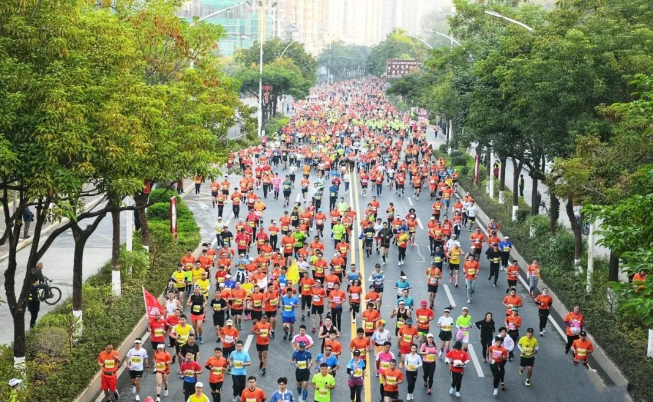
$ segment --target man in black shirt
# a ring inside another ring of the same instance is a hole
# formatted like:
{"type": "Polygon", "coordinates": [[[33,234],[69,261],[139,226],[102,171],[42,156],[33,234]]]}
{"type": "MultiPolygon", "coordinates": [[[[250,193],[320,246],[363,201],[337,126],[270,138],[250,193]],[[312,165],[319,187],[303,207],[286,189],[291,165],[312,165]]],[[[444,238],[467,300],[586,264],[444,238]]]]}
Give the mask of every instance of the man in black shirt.
{"type": "MultiPolygon", "coordinates": [[[[225,318],[225,312],[227,309],[227,302],[221,295],[220,289],[217,289],[214,294],[214,298],[210,302],[210,309],[213,313],[213,322],[215,329],[217,338],[217,342],[221,342],[220,335],[220,329],[224,326],[225,318]]],[[[221,284],[221,288],[225,285],[221,284]]]]}
{"type": "Polygon", "coordinates": [[[501,259],[501,252],[498,247],[499,244],[493,243],[491,247],[485,253],[490,262],[490,274],[487,280],[491,280],[494,275],[494,281],[493,285],[495,288],[498,279],[501,259]]]}
{"type": "Polygon", "coordinates": [[[383,222],[382,229],[378,231],[377,237],[380,237],[380,246],[382,251],[383,265],[386,265],[386,259],[388,256],[391,241],[394,236],[392,230],[388,226],[388,222],[383,222]]]}
{"type": "Polygon", "coordinates": [[[200,352],[199,346],[195,341],[195,336],[192,332],[188,337],[187,343],[181,347],[178,356],[181,364],[185,359],[188,353],[192,353],[194,361],[198,361],[199,357],[199,350],[200,352]]]}

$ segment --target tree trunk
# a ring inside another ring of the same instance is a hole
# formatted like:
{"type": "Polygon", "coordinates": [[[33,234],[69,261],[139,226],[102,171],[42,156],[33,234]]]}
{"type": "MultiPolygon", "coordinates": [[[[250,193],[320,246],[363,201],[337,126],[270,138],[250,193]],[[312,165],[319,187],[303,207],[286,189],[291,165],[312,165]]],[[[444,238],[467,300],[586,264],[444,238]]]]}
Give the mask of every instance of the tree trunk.
{"type": "Polygon", "coordinates": [[[149,249],[150,241],[148,221],[146,210],[145,206],[146,207],[149,200],[149,194],[142,192],[138,192],[133,195],[136,208],[138,206],[137,212],[141,235],[141,242],[144,248],[149,249]]]}
{"type": "Polygon", "coordinates": [[[500,169],[499,190],[501,191],[505,191],[505,184],[506,168],[507,158],[504,157],[500,159],[500,165],[501,163],[500,169]]]}
{"type": "Polygon", "coordinates": [[[557,223],[559,216],[560,201],[551,190],[550,193],[550,204],[551,208],[550,213],[550,232],[553,236],[556,232],[557,228],[557,223]]]}
{"type": "Polygon", "coordinates": [[[619,258],[615,253],[611,251],[610,253],[609,260],[609,275],[608,279],[609,281],[613,281],[615,282],[619,280],[619,258]]]}
{"type": "Polygon", "coordinates": [[[115,205],[111,212],[112,220],[112,290],[114,295],[119,296],[121,295],[121,283],[120,254],[121,243],[120,238],[120,212],[118,207],[115,205]]]}
{"type": "Polygon", "coordinates": [[[580,223],[576,219],[574,212],[573,201],[573,197],[570,197],[567,201],[565,207],[567,215],[569,219],[575,242],[574,258],[576,261],[580,260],[582,255],[583,249],[583,244],[582,240],[581,227],[580,223]]]}
{"type": "Polygon", "coordinates": [[[493,174],[491,163],[491,154],[492,150],[491,146],[487,146],[485,147],[484,160],[484,164],[486,168],[486,179],[490,180],[489,179],[491,174],[493,174]]]}

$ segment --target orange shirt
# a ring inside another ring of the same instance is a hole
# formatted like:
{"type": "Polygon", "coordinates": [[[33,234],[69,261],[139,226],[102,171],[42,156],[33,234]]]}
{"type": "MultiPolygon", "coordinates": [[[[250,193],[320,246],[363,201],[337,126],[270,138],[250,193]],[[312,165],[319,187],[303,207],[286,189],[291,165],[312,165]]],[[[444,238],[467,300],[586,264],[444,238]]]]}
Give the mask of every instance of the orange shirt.
{"type": "Polygon", "coordinates": [[[315,283],[315,279],[308,277],[304,278],[301,278],[299,282],[301,290],[301,295],[305,296],[309,296],[312,295],[312,290],[311,292],[312,287],[315,283]]]}
{"type": "Polygon", "coordinates": [[[279,220],[281,224],[281,229],[282,231],[286,231],[290,230],[290,226],[292,222],[292,218],[289,216],[284,216],[279,219],[279,220]]]}
{"type": "Polygon", "coordinates": [[[423,330],[428,330],[430,325],[430,320],[435,316],[432,310],[428,308],[420,308],[415,311],[415,317],[417,322],[417,326],[419,330],[425,329],[423,330]]]}
{"type": "Polygon", "coordinates": [[[325,273],[326,269],[328,265],[326,261],[322,259],[323,260],[317,260],[313,263],[314,269],[314,276],[317,278],[324,278],[326,274],[325,273]]]}
{"type": "Polygon", "coordinates": [[[511,330],[519,330],[522,324],[522,320],[520,316],[519,315],[513,316],[512,315],[507,317],[506,318],[505,322],[506,321],[508,329],[511,330]]]}
{"type": "Polygon", "coordinates": [[[318,288],[312,287],[314,288],[311,288],[312,301],[312,305],[319,306],[323,306],[324,304],[324,297],[326,297],[326,292],[324,288],[318,288]]]}
{"type": "Polygon", "coordinates": [[[346,299],[346,295],[344,291],[340,289],[338,290],[331,291],[328,298],[331,303],[331,308],[336,308],[340,307],[345,300],[346,299]]]}
{"type": "Polygon", "coordinates": [[[391,369],[383,370],[382,372],[384,383],[383,387],[384,391],[393,392],[398,392],[399,382],[403,381],[404,377],[403,373],[399,370],[395,368],[396,369],[391,369]]]}
{"type": "Polygon", "coordinates": [[[491,359],[498,363],[500,363],[508,359],[508,351],[502,346],[495,346],[493,345],[488,348],[488,353],[491,359]]]}
{"type": "Polygon", "coordinates": [[[331,259],[330,264],[336,274],[340,273],[340,275],[343,271],[345,262],[343,258],[339,257],[333,257],[335,258],[331,259]]]}
{"type": "Polygon", "coordinates": [[[238,310],[244,309],[243,308],[244,302],[247,295],[247,293],[244,289],[240,288],[234,288],[231,292],[231,308],[238,310]]]}
{"type": "Polygon", "coordinates": [[[589,359],[588,353],[593,353],[593,344],[588,340],[582,341],[581,339],[577,339],[573,342],[572,347],[576,350],[575,357],[576,359],[585,360],[589,359]]]}
{"type": "MultiPolygon", "coordinates": [[[[363,327],[366,334],[373,333],[376,328],[376,323],[381,317],[379,312],[375,309],[371,310],[365,309],[361,315],[363,323],[363,327]]],[[[378,299],[378,293],[377,296],[378,299]]]]}
{"type": "Polygon", "coordinates": [[[400,345],[405,346],[412,345],[414,336],[418,336],[418,330],[414,325],[409,328],[406,324],[400,328],[398,333],[400,345]]]}
{"type": "Polygon", "coordinates": [[[230,328],[226,326],[221,328],[221,332],[220,333],[223,347],[229,347],[234,346],[236,341],[239,336],[239,331],[234,327],[230,328]]]}
{"type": "Polygon", "coordinates": [[[350,248],[349,244],[343,241],[341,241],[341,242],[337,244],[336,249],[340,252],[343,257],[346,257],[349,249],[350,248]]]}
{"type": "Polygon", "coordinates": [[[552,296],[540,294],[536,297],[535,301],[538,305],[538,308],[544,310],[548,309],[552,304],[553,298],[552,300],[552,296]]]}
{"type": "Polygon", "coordinates": [[[334,289],[336,283],[340,283],[341,282],[339,277],[334,274],[330,274],[325,277],[325,278],[324,282],[325,286],[328,290],[330,290],[334,289]]]}
{"type": "Polygon", "coordinates": [[[480,233],[474,233],[470,236],[470,241],[471,239],[472,243],[477,249],[481,249],[482,248],[482,244],[486,241],[486,238],[484,234],[480,233]]]}
{"type": "MultiPolygon", "coordinates": [[[[584,326],[584,318],[582,314],[574,314],[573,311],[567,314],[564,319],[565,323],[569,323],[570,324],[574,321],[578,321],[581,331],[584,326]]],[[[579,335],[577,334],[573,334],[570,329],[571,329],[572,325],[568,325],[566,329],[566,334],[570,336],[579,335]]]]}
{"type": "Polygon", "coordinates": [[[181,259],[181,261],[180,261],[184,266],[186,269],[190,269],[194,265],[196,260],[195,257],[186,255],[184,255],[181,259]]]}
{"type": "Polygon", "coordinates": [[[335,340],[327,339],[325,342],[325,349],[327,346],[331,346],[332,350],[333,355],[338,355],[342,353],[342,346],[339,341],[335,340]]]}
{"type": "Polygon", "coordinates": [[[252,331],[257,335],[256,343],[259,345],[269,345],[270,341],[269,335],[271,330],[271,325],[269,322],[263,323],[264,322],[259,322],[253,327],[252,331]]]}
{"type": "Polygon", "coordinates": [[[103,366],[102,370],[103,372],[115,374],[118,368],[118,365],[120,361],[120,356],[117,351],[113,350],[112,352],[108,353],[106,351],[102,351],[99,355],[98,359],[98,363],[101,363],[103,366]]]}
{"type": "Polygon", "coordinates": [[[516,281],[518,278],[519,273],[520,269],[519,266],[516,266],[512,264],[506,268],[506,271],[507,279],[512,281],[516,281]]]}
{"type": "Polygon", "coordinates": [[[240,398],[242,402],[261,402],[267,398],[263,390],[257,387],[253,391],[248,388],[243,389],[240,398]]]}
{"type": "Polygon", "coordinates": [[[513,296],[509,295],[504,297],[503,301],[504,305],[507,304],[508,306],[505,314],[509,316],[512,315],[511,307],[519,307],[523,306],[523,302],[520,296],[517,295],[513,296]]]}
{"type": "Polygon", "coordinates": [[[268,312],[276,311],[278,307],[279,301],[279,291],[275,290],[271,292],[266,292],[264,293],[265,301],[264,309],[267,313],[268,312]]]}
{"type": "Polygon", "coordinates": [[[464,265],[463,266],[465,274],[465,279],[469,280],[473,280],[474,279],[478,276],[479,269],[479,265],[477,261],[473,260],[471,261],[465,261],[464,265]]]}
{"type": "Polygon", "coordinates": [[[350,349],[353,353],[354,350],[359,350],[361,354],[361,359],[365,360],[368,349],[369,351],[370,342],[370,338],[364,337],[362,338],[356,337],[350,341],[350,349]]]}
{"type": "Polygon", "coordinates": [[[167,351],[161,352],[155,352],[153,357],[155,370],[160,373],[166,374],[170,372],[169,365],[172,361],[171,355],[167,351]]]}
{"type": "Polygon", "coordinates": [[[281,243],[283,247],[285,255],[293,252],[294,248],[295,239],[292,235],[288,235],[283,237],[281,243]]]}
{"type": "Polygon", "coordinates": [[[352,303],[360,303],[361,301],[362,289],[360,286],[350,286],[348,290],[349,296],[349,302],[352,303]]]}
{"type": "Polygon", "coordinates": [[[259,292],[260,293],[252,293],[250,297],[250,298],[252,305],[252,310],[255,311],[262,311],[263,309],[264,302],[265,296],[264,294],[259,292]]]}
{"type": "Polygon", "coordinates": [[[211,356],[207,361],[204,366],[210,367],[209,382],[214,384],[224,381],[224,371],[227,366],[227,360],[223,357],[218,358],[215,356],[211,356]]]}

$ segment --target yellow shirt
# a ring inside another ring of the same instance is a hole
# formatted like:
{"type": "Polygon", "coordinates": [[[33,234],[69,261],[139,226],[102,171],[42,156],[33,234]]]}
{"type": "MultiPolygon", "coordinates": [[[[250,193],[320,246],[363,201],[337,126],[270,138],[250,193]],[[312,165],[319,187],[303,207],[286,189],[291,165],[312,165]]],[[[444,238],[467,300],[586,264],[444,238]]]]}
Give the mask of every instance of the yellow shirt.
{"type": "Polygon", "coordinates": [[[201,294],[208,295],[210,284],[210,283],[209,279],[202,280],[200,279],[195,282],[196,287],[197,286],[199,286],[201,294]]]}
{"type": "Polygon", "coordinates": [[[193,282],[195,282],[201,279],[201,275],[203,272],[207,272],[202,268],[200,267],[198,268],[194,268],[191,270],[192,274],[193,282]]]}
{"type": "Polygon", "coordinates": [[[245,283],[241,285],[241,288],[245,290],[247,292],[247,296],[248,296],[252,293],[254,285],[253,283],[245,283]]]}
{"type": "Polygon", "coordinates": [[[191,395],[187,401],[188,402],[210,402],[208,398],[205,394],[202,393],[198,398],[195,394],[191,395]]]}
{"type": "Polygon", "coordinates": [[[173,327],[173,332],[179,336],[178,340],[177,341],[180,347],[186,344],[188,339],[188,335],[190,334],[192,330],[192,326],[188,324],[186,324],[183,328],[182,326],[178,324],[173,327]]]}
{"type": "Polygon", "coordinates": [[[449,254],[449,261],[454,264],[458,264],[460,261],[460,251],[462,250],[455,248],[457,249],[452,249],[449,254]]]}
{"type": "Polygon", "coordinates": [[[523,336],[518,343],[521,349],[521,357],[533,357],[535,353],[535,349],[537,348],[539,344],[537,338],[533,337],[529,340],[527,336],[523,336]]]}
{"type": "Polygon", "coordinates": [[[174,273],[173,271],[172,277],[175,281],[175,286],[178,288],[185,288],[186,272],[182,271],[182,272],[175,271],[174,273]]]}

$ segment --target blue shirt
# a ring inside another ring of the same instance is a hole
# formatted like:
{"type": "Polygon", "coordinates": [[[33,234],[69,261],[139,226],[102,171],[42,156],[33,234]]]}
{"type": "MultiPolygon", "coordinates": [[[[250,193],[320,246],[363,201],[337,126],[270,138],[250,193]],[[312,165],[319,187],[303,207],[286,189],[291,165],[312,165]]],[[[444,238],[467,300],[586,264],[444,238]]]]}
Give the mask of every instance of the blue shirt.
{"type": "Polygon", "coordinates": [[[352,358],[347,365],[347,369],[351,370],[350,377],[354,377],[354,373],[355,369],[364,369],[365,365],[365,360],[361,359],[358,360],[357,364],[353,358],[352,358]]]}
{"type": "Polygon", "coordinates": [[[250,358],[249,354],[245,351],[238,352],[237,350],[230,353],[229,359],[232,364],[232,375],[246,375],[246,367],[238,368],[235,366],[239,363],[245,363],[250,362],[250,358]]]}
{"type": "Polygon", "coordinates": [[[280,278],[277,278],[281,288],[285,288],[288,280],[285,274],[282,274],[278,277],[280,278]]]}
{"type": "MultiPolygon", "coordinates": [[[[504,240],[499,243],[499,250],[503,252],[505,247],[509,247],[510,249],[513,247],[512,242],[508,241],[507,242],[504,240]]],[[[510,251],[509,249],[508,251],[510,251]]]]}
{"type": "Polygon", "coordinates": [[[294,402],[294,398],[292,392],[286,390],[286,392],[282,393],[278,390],[273,393],[271,397],[270,402],[278,402],[283,401],[294,402]]]}
{"type": "Polygon", "coordinates": [[[395,286],[400,290],[402,289],[411,287],[410,283],[407,280],[402,282],[401,280],[397,281],[396,280],[395,286]]]}
{"type": "Polygon", "coordinates": [[[285,317],[295,317],[295,313],[294,311],[297,306],[298,306],[299,302],[298,298],[294,296],[293,296],[288,297],[287,295],[281,298],[283,310],[282,316],[285,317]]]}
{"type": "Polygon", "coordinates": [[[397,306],[399,303],[399,301],[404,301],[405,303],[406,308],[411,309],[412,311],[414,304],[414,300],[412,296],[409,296],[405,298],[403,297],[399,297],[401,298],[397,299],[397,306]]]}
{"type": "Polygon", "coordinates": [[[333,370],[338,364],[339,363],[337,357],[333,354],[327,358],[324,354],[318,354],[316,358],[317,368],[316,366],[316,371],[319,371],[319,367],[322,363],[326,363],[331,370],[333,370]]]}
{"type": "Polygon", "coordinates": [[[236,288],[235,287],[235,281],[231,279],[226,281],[225,282],[225,288],[230,289],[236,288]]]}
{"type": "Polygon", "coordinates": [[[295,363],[297,370],[307,371],[310,370],[309,363],[312,357],[312,354],[308,351],[303,351],[297,350],[293,353],[292,358],[295,363]],[[305,368],[303,368],[299,367],[303,364],[305,364],[305,368]]]}

